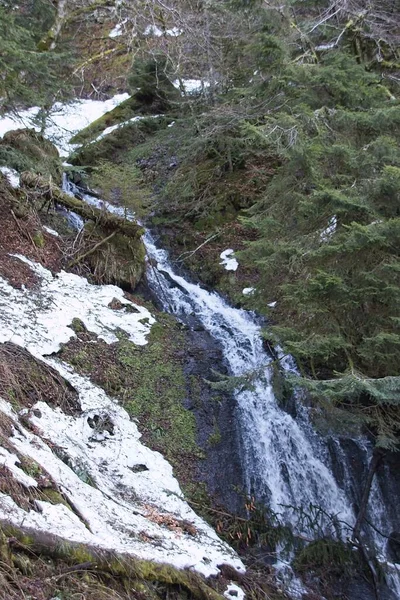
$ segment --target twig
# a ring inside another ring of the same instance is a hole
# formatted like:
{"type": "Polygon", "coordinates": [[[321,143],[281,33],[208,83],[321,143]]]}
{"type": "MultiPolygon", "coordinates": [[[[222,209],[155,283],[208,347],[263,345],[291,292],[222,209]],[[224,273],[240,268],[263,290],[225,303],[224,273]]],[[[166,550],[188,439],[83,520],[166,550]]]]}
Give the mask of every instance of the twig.
{"type": "Polygon", "coordinates": [[[108,236],[96,244],[85,253],[74,260],[67,265],[67,268],[71,268],[80,262],[88,256],[94,253],[98,248],[112,239],[116,234],[115,230],[108,236]]]}
{"type": "Polygon", "coordinates": [[[24,231],[24,230],[19,223],[17,218],[13,210],[11,210],[11,213],[14,220],[19,230],[23,236],[24,237],[30,241],[35,250],[37,255],[39,254],[38,249],[32,237],[29,232],[30,231],[24,231]]]}
{"type": "Polygon", "coordinates": [[[176,262],[182,262],[187,259],[191,258],[196,252],[209,242],[218,237],[221,233],[219,230],[218,232],[210,237],[201,244],[194,250],[192,251],[188,251],[181,254],[180,255],[176,260],[176,262]]]}

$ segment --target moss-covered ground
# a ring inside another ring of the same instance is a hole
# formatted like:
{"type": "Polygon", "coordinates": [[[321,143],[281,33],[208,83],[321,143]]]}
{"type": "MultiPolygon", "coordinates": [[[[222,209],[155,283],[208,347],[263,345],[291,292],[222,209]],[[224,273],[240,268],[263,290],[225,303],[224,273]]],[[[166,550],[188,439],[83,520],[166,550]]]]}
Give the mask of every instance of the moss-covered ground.
{"type": "Polygon", "coordinates": [[[87,375],[107,392],[117,398],[132,417],[136,420],[145,442],[153,449],[161,452],[172,464],[178,478],[183,485],[193,480],[196,462],[204,456],[196,441],[196,424],[194,414],[185,407],[187,397],[190,393],[184,372],[185,338],[180,325],[174,318],[162,313],[156,313],[157,323],[152,326],[147,345],[139,346],[132,343],[121,332],[118,343],[108,345],[98,339],[94,344],[93,336],[78,326],[78,337],[69,342],[60,352],[61,359],[72,364],[77,371],[87,375]]]}
{"type": "MultiPolygon", "coordinates": [[[[120,184],[114,187],[114,196],[123,204],[138,211],[145,217],[151,215],[148,224],[160,234],[162,245],[169,249],[174,259],[192,273],[202,282],[225,294],[236,304],[245,304],[246,300],[242,293],[243,288],[255,286],[257,279],[257,269],[242,266],[237,272],[226,271],[220,263],[220,253],[230,247],[239,252],[246,247],[246,241],[254,237],[254,232],[240,222],[240,218],[258,191],[252,172],[241,171],[227,172],[215,165],[204,152],[189,163],[188,158],[193,150],[191,146],[196,138],[196,122],[188,116],[184,120],[172,112],[160,118],[149,118],[124,126],[97,142],[84,145],[69,160],[79,167],[85,167],[89,175],[88,183],[101,190],[108,190],[113,171],[120,184]],[[130,194],[125,193],[125,180],[133,181],[130,194]],[[208,180],[213,182],[213,189],[203,192],[208,180]],[[136,174],[132,178],[132,165],[136,166],[136,174]]],[[[82,140],[91,139],[94,135],[91,126],[80,134],[82,140]]],[[[103,122],[96,123],[96,135],[100,126],[105,127],[111,115],[102,117],[103,122]]]]}

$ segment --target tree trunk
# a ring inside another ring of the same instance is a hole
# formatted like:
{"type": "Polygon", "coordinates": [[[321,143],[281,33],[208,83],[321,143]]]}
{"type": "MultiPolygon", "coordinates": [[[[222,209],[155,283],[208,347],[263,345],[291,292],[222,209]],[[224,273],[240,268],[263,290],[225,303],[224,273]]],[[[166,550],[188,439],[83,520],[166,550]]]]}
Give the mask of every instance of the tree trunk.
{"type": "Polygon", "coordinates": [[[8,539],[8,546],[12,552],[20,550],[41,556],[48,556],[54,559],[61,559],[72,565],[77,565],[81,570],[90,569],[109,574],[119,578],[142,581],[158,582],[184,588],[193,600],[223,600],[222,596],[211,587],[207,583],[200,575],[188,570],[175,568],[171,565],[145,560],[126,554],[108,551],[92,545],[68,541],[57,535],[37,530],[32,527],[20,526],[15,525],[5,518],[0,518],[0,539],[4,539],[4,534],[8,539]]]}
{"type": "Polygon", "coordinates": [[[372,456],[370,462],[368,470],[367,477],[364,487],[361,500],[357,517],[353,530],[353,538],[359,540],[362,525],[365,518],[367,508],[372,484],[375,473],[379,463],[382,457],[382,451],[375,448],[372,456]]]}

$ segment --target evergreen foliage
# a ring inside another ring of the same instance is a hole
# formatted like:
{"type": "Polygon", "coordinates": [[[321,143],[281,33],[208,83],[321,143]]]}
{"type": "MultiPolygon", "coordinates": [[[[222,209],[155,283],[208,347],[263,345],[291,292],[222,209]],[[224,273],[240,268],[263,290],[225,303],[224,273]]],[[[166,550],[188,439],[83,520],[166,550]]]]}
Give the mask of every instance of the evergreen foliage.
{"type": "Polygon", "coordinates": [[[70,67],[71,59],[67,54],[50,51],[40,51],[37,45],[44,30],[54,17],[54,8],[50,3],[37,0],[29,2],[23,2],[21,7],[14,7],[7,3],[0,3],[0,112],[11,110],[21,104],[27,106],[37,105],[43,108],[49,108],[56,99],[61,99],[68,91],[68,84],[67,79],[70,75],[70,67]]]}
{"type": "Polygon", "coordinates": [[[295,1],[287,4],[233,1],[224,5],[242,19],[251,34],[245,39],[238,36],[233,65],[227,44],[220,73],[230,64],[231,77],[220,86],[215,105],[201,108],[185,124],[185,136],[179,136],[179,166],[171,175],[164,194],[165,213],[179,228],[185,220],[208,236],[227,220],[237,218],[250,229],[247,248],[239,254],[240,264],[258,272],[257,292],[245,302],[272,319],[266,335],[295,357],[302,373],[301,384],[307,386],[319,400],[330,403],[332,411],[341,407],[351,422],[355,420],[375,435],[379,446],[395,449],[399,432],[400,414],[396,399],[400,357],[399,273],[400,195],[400,109],[397,71],[399,38],[389,0],[382,9],[395,28],[385,29],[379,3],[371,3],[370,13],[363,13],[358,3],[343,3],[335,14],[329,3],[295,1]]]}

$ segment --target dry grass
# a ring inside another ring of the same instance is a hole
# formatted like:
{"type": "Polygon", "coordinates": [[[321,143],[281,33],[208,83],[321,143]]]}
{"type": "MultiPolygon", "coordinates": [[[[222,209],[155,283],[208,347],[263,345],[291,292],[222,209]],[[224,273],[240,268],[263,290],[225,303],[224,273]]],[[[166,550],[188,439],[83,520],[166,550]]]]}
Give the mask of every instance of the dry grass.
{"type": "Polygon", "coordinates": [[[21,254],[55,272],[61,269],[62,253],[59,240],[42,229],[42,225],[37,213],[25,192],[19,190],[19,196],[9,185],[5,178],[0,173],[0,211],[1,225],[0,248],[0,276],[5,278],[14,287],[19,288],[23,285],[29,288],[34,286],[38,281],[37,277],[28,266],[10,254],[21,254]],[[37,247],[38,239],[41,243],[42,247],[37,247]]]}
{"type": "Polygon", "coordinates": [[[10,342],[0,345],[0,396],[9,401],[17,411],[23,408],[31,408],[36,402],[43,401],[54,407],[59,407],[67,414],[75,414],[80,411],[80,406],[77,393],[72,386],[61,377],[56,370],[35,358],[25,349],[10,342]]]}

